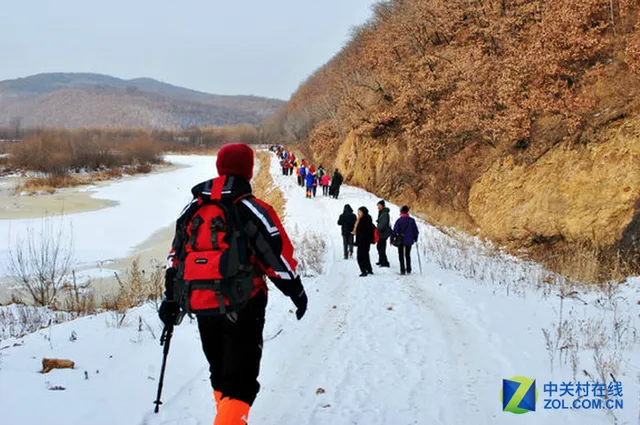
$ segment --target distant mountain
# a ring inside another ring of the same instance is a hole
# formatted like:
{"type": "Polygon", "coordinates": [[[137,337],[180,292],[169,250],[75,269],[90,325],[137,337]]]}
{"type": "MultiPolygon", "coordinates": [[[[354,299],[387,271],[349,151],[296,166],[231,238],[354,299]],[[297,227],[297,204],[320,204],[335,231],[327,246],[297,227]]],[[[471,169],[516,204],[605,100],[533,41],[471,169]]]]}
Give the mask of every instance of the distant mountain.
{"type": "Polygon", "coordinates": [[[257,125],[284,105],[284,101],[253,96],[233,96],[215,95],[179,87],[148,78],[125,80],[105,75],[88,73],[48,73],[0,82],[0,126],[6,126],[20,116],[23,126],[49,126],[73,128],[82,127],[128,127],[174,129],[192,126],[216,126],[246,123],[257,125]]]}

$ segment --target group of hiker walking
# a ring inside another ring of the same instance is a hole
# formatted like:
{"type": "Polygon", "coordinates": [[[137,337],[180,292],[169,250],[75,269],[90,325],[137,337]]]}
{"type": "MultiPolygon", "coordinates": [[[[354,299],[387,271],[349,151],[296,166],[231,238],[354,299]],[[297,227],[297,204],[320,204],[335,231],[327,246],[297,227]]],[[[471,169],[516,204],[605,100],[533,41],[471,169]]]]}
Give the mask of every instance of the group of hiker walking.
{"type": "Polygon", "coordinates": [[[378,255],[378,261],[376,265],[383,268],[391,267],[386,253],[387,241],[398,249],[398,255],[400,266],[400,275],[412,274],[411,248],[418,240],[419,231],[415,219],[409,216],[409,206],[400,207],[400,217],[391,228],[390,211],[383,199],[377,203],[378,215],[375,225],[368,209],[364,206],[359,207],[356,215],[353,211],[352,207],[348,204],[344,206],[343,212],[338,219],[338,224],[342,230],[344,259],[352,258],[353,254],[353,246],[357,247],[357,261],[361,272],[360,276],[364,277],[373,273],[370,257],[370,251],[371,245],[376,244],[378,255]]]}
{"type": "Polygon", "coordinates": [[[322,187],[322,192],[323,196],[329,196],[335,199],[338,199],[340,188],[344,180],[342,175],[336,167],[332,176],[330,176],[328,171],[321,164],[316,168],[314,164],[307,162],[304,158],[298,159],[294,153],[285,149],[281,146],[273,145],[269,147],[276,154],[279,159],[283,175],[288,176],[296,176],[298,185],[305,189],[306,198],[315,198],[318,190],[318,186],[322,187]]]}
{"type": "MultiPolygon", "coordinates": [[[[350,204],[345,205],[344,210],[337,221],[342,230],[344,259],[353,257],[354,246],[357,247],[357,260],[361,273],[361,278],[374,273],[370,258],[370,251],[371,245],[376,245],[378,256],[377,266],[384,268],[391,267],[387,254],[387,244],[389,243],[397,248],[401,275],[412,274],[411,251],[413,244],[417,242],[419,233],[415,220],[409,216],[409,206],[400,207],[400,218],[391,226],[390,211],[383,199],[377,203],[378,216],[375,225],[368,209],[364,206],[360,207],[355,214],[350,204]]],[[[336,168],[331,178],[322,165],[316,167],[303,159],[299,160],[294,153],[279,145],[270,145],[270,150],[274,152],[279,159],[283,175],[287,176],[295,175],[299,186],[305,188],[307,198],[316,197],[317,187],[321,186],[323,190],[323,196],[330,196],[337,199],[344,179],[336,168]]]]}

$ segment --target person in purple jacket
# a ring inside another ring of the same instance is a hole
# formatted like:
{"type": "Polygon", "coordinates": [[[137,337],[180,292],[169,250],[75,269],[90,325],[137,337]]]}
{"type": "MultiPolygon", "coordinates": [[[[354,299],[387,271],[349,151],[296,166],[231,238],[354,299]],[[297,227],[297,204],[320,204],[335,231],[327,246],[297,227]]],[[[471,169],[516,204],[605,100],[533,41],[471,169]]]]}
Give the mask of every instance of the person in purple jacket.
{"type": "Polygon", "coordinates": [[[391,241],[398,249],[401,275],[410,274],[412,270],[411,265],[411,248],[414,243],[418,241],[419,231],[415,220],[409,216],[409,207],[405,205],[400,208],[400,218],[395,222],[391,237],[391,241]]]}

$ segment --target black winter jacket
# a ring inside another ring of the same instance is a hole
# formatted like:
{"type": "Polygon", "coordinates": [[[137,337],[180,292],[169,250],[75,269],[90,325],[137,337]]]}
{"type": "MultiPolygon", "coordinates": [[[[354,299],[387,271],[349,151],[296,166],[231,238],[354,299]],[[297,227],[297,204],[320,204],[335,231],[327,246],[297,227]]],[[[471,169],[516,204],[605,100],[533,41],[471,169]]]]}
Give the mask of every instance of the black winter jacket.
{"type": "Polygon", "coordinates": [[[390,209],[385,207],[378,212],[377,227],[380,239],[388,239],[391,235],[392,229],[390,223],[390,209]]]}
{"type": "Polygon", "coordinates": [[[343,213],[339,217],[338,224],[342,229],[342,235],[346,236],[352,233],[357,217],[353,212],[352,208],[348,205],[345,205],[343,213]]]}
{"type": "Polygon", "coordinates": [[[370,215],[366,213],[359,221],[357,227],[356,234],[356,238],[355,245],[359,247],[365,247],[374,243],[374,234],[375,226],[370,215]]]}

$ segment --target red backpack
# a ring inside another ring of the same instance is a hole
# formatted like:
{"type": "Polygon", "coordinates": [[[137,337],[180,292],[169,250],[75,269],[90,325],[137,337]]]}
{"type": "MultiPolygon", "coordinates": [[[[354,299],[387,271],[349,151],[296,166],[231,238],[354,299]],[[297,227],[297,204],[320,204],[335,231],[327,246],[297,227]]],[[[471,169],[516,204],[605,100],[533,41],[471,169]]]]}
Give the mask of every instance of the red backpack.
{"type": "Polygon", "coordinates": [[[259,277],[254,267],[255,259],[251,252],[237,209],[236,203],[246,197],[241,197],[226,205],[221,202],[221,191],[224,178],[218,185],[215,179],[210,192],[206,190],[202,192],[211,196],[199,197],[196,204],[188,209],[178,230],[181,234],[182,246],[177,247],[178,273],[177,280],[180,286],[176,293],[184,312],[206,315],[228,315],[230,319],[235,320],[238,311],[242,309],[253,295],[255,289],[254,280],[259,277]]]}

